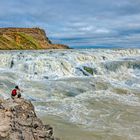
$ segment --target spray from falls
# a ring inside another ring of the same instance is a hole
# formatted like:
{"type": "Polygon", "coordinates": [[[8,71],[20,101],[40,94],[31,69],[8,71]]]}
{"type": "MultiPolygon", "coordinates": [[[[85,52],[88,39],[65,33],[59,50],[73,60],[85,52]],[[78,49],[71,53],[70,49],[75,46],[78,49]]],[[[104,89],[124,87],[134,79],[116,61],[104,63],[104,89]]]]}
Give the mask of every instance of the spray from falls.
{"type": "Polygon", "coordinates": [[[110,50],[106,50],[94,51],[96,50],[88,51],[81,51],[74,51],[71,50],[67,51],[58,51],[34,52],[23,51],[23,52],[14,51],[9,53],[10,52],[1,52],[0,55],[1,64],[0,62],[0,68],[7,71],[16,72],[20,76],[22,72],[22,77],[29,79],[35,80],[50,79],[57,79],[69,77],[88,76],[104,74],[105,71],[114,71],[122,67],[125,67],[135,69],[140,69],[140,62],[139,57],[136,58],[137,55],[138,57],[140,53],[140,51],[138,50],[120,50],[116,51],[110,50]],[[134,58],[132,58],[134,55],[136,57],[134,58]],[[128,59],[127,61],[127,57],[129,57],[128,59]]]}
{"type": "MultiPolygon", "coordinates": [[[[96,50],[83,50],[39,51],[24,51],[0,52],[0,91],[0,95],[6,98],[9,97],[10,90],[16,83],[24,89],[23,96],[33,101],[36,107],[36,110],[41,114],[58,116],[83,128],[89,128],[91,132],[94,130],[100,133],[100,132],[109,131],[112,135],[118,133],[118,135],[125,135],[129,133],[133,136],[133,130],[129,126],[139,127],[140,123],[139,117],[140,115],[138,110],[140,106],[140,57],[140,49],[116,50],[96,50]],[[137,119],[137,124],[131,123],[137,119]],[[125,129],[127,124],[129,129],[125,129]],[[122,134],[122,130],[124,130],[122,134]]],[[[133,140],[133,138],[128,136],[129,138],[133,140]]],[[[134,137],[138,138],[136,134],[134,137]]]]}

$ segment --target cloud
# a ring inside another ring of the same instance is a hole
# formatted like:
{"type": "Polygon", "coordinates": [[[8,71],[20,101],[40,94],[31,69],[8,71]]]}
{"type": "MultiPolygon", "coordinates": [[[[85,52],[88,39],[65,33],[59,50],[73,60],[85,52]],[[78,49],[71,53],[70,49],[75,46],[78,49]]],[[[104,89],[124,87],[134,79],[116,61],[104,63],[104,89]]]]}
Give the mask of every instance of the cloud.
{"type": "Polygon", "coordinates": [[[132,47],[130,46],[140,47],[140,6],[140,1],[136,0],[116,0],[118,1],[110,0],[66,0],[22,0],[23,1],[17,0],[2,0],[0,7],[0,26],[5,27],[13,26],[22,27],[40,27],[45,29],[48,35],[54,42],[63,43],[70,45],[73,47],[88,46],[103,46],[124,47],[132,47]]]}

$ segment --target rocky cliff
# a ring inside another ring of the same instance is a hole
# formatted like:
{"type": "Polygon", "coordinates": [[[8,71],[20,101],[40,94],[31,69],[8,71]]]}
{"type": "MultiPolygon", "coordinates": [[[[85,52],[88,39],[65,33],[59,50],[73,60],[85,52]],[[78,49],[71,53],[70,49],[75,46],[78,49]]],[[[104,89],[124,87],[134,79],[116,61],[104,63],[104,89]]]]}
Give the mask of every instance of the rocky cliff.
{"type": "Polygon", "coordinates": [[[58,44],[53,44],[46,35],[45,31],[43,29],[37,28],[0,28],[0,49],[3,50],[23,50],[44,49],[67,49],[68,47],[69,46],[58,44]]]}
{"type": "Polygon", "coordinates": [[[51,126],[49,125],[43,125],[42,121],[37,117],[35,111],[34,112],[34,107],[31,102],[24,99],[19,99],[11,100],[13,99],[10,99],[6,100],[0,100],[0,140],[58,140],[58,139],[53,137],[53,130],[51,126]]]}

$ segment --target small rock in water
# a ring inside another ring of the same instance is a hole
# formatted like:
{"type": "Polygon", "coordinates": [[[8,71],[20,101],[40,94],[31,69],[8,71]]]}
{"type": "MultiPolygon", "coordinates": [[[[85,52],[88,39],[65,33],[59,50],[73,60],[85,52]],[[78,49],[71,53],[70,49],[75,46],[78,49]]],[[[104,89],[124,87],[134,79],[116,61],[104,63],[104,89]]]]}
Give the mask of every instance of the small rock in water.
{"type": "Polygon", "coordinates": [[[49,77],[48,76],[44,76],[45,79],[49,79],[49,77]]]}
{"type": "Polygon", "coordinates": [[[104,56],[102,56],[103,60],[106,60],[106,57],[104,56]]]}
{"type": "Polygon", "coordinates": [[[10,67],[11,69],[14,65],[14,61],[12,59],[10,67]]]}

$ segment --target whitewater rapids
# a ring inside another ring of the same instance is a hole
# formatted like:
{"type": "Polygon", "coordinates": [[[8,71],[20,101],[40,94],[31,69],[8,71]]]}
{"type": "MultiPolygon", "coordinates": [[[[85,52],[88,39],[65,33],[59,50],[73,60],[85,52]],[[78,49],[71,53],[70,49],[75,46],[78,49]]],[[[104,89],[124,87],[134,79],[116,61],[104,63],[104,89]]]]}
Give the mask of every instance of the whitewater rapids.
{"type": "Polygon", "coordinates": [[[128,49],[124,50],[120,49],[105,49],[83,49],[81,50],[65,50],[33,51],[0,51],[0,96],[6,98],[10,98],[10,91],[15,85],[19,85],[24,91],[22,95],[34,102],[37,111],[42,115],[56,116],[87,131],[92,132],[93,139],[102,140],[140,140],[140,49],[128,49]]]}

